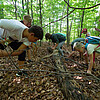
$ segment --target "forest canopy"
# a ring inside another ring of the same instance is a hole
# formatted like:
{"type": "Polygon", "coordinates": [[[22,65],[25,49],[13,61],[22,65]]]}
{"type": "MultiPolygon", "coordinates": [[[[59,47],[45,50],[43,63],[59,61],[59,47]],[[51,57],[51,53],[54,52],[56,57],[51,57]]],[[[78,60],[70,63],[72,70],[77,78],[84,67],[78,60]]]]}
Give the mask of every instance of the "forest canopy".
{"type": "Polygon", "coordinates": [[[23,20],[23,16],[29,14],[32,18],[33,19],[32,24],[34,25],[38,25],[44,28],[44,33],[50,32],[48,33],[57,33],[59,32],[67,34],[67,42],[69,42],[78,37],[85,37],[83,33],[82,35],[81,32],[83,28],[87,28],[90,33],[95,36],[99,36],[100,33],[96,31],[95,32],[95,27],[99,28],[100,30],[100,25],[99,21],[100,17],[100,4],[99,0],[1,0],[0,3],[0,19],[12,19],[23,20]]]}

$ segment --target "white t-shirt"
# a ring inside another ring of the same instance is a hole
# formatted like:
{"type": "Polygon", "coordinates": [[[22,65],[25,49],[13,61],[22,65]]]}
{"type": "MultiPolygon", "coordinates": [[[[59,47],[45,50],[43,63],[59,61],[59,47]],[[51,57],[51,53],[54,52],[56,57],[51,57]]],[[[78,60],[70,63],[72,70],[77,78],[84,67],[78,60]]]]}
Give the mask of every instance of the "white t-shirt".
{"type": "Polygon", "coordinates": [[[89,44],[88,43],[87,50],[89,55],[93,53],[95,48],[96,48],[96,51],[99,52],[100,52],[100,45],[97,49],[96,47],[99,45],[89,44]]]}
{"type": "Polygon", "coordinates": [[[29,27],[27,27],[23,24],[20,22],[16,20],[10,19],[12,20],[5,19],[1,19],[0,22],[0,37],[5,38],[9,38],[9,35],[12,39],[17,40],[20,42],[24,42],[22,43],[25,44],[27,46],[31,45],[30,44],[30,43],[27,38],[22,38],[22,34],[25,29],[27,28],[29,27]]]}

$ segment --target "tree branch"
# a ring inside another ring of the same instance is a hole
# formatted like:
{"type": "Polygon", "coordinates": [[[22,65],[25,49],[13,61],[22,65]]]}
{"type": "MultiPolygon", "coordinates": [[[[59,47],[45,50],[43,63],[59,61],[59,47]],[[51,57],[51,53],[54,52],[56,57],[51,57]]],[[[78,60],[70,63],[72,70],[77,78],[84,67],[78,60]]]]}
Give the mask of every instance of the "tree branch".
{"type": "Polygon", "coordinates": [[[64,0],[70,8],[77,9],[90,9],[95,7],[99,5],[100,5],[100,3],[96,5],[89,7],[85,8],[81,8],[71,7],[67,1],[65,0],[64,0]]]}
{"type": "Polygon", "coordinates": [[[43,26],[43,27],[47,26],[52,23],[59,21],[65,18],[72,13],[75,9],[70,12],[70,13],[63,17],[57,20],[51,22],[43,26]]]}

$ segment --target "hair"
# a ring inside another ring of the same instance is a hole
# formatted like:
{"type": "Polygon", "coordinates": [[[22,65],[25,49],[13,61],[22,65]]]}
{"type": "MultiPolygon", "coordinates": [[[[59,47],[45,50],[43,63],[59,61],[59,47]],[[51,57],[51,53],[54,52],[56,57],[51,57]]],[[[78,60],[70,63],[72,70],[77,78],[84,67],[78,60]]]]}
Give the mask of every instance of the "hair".
{"type": "Polygon", "coordinates": [[[28,29],[28,32],[31,33],[31,32],[34,33],[34,37],[36,37],[40,39],[41,41],[43,38],[43,31],[42,27],[35,25],[28,29]]]}
{"type": "Polygon", "coordinates": [[[73,46],[73,49],[82,49],[80,48],[84,45],[80,42],[75,42],[73,46]]]}
{"type": "Polygon", "coordinates": [[[50,33],[46,33],[45,36],[46,40],[50,39],[51,34],[50,33]]]}
{"type": "Polygon", "coordinates": [[[29,15],[24,15],[23,18],[23,20],[26,20],[27,22],[31,22],[32,20],[31,16],[29,15]]]}

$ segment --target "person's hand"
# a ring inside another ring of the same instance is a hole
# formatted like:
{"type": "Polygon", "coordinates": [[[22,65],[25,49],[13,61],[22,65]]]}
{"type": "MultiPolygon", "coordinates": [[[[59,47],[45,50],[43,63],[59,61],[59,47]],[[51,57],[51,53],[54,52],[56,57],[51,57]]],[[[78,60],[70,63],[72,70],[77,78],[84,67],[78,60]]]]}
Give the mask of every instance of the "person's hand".
{"type": "Polygon", "coordinates": [[[33,61],[29,59],[28,62],[31,63],[33,61]]]}
{"type": "Polygon", "coordinates": [[[87,50],[83,55],[83,56],[87,56],[87,50]]]}
{"type": "Polygon", "coordinates": [[[66,58],[64,59],[67,61],[70,59],[66,58]]]}
{"type": "Polygon", "coordinates": [[[91,74],[91,71],[89,70],[87,70],[87,73],[91,74]]]}
{"type": "Polygon", "coordinates": [[[97,28],[94,29],[97,31],[97,28]]]}
{"type": "Polygon", "coordinates": [[[53,50],[56,48],[52,47],[53,50]]]}

